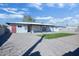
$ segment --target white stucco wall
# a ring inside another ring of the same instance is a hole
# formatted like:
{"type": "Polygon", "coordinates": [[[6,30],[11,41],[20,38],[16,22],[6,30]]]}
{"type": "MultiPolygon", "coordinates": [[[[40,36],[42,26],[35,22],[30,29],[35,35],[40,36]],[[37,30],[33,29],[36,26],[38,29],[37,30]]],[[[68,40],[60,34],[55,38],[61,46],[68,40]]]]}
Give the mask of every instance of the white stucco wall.
{"type": "MultiPolygon", "coordinates": [[[[54,30],[54,29],[50,27],[46,27],[46,31],[42,31],[45,29],[43,27],[45,26],[37,26],[33,25],[32,28],[31,32],[33,33],[36,32],[53,32],[54,30]]],[[[26,24],[25,26],[23,25],[19,25],[21,26],[16,25],[16,33],[27,33],[28,32],[28,28],[26,24]]],[[[7,27],[9,28],[12,33],[12,26],[7,27]]]]}
{"type": "Polygon", "coordinates": [[[6,27],[10,30],[11,33],[12,31],[12,26],[11,26],[6,27]]]}
{"type": "Polygon", "coordinates": [[[54,28],[53,27],[49,27],[49,29],[52,31],[50,32],[54,32],[54,28]]]}
{"type": "Polygon", "coordinates": [[[27,33],[27,26],[22,26],[20,27],[16,26],[16,33],[27,33]]]}
{"type": "Polygon", "coordinates": [[[75,32],[77,28],[78,27],[67,27],[62,29],[59,31],[70,32],[75,32]]]}

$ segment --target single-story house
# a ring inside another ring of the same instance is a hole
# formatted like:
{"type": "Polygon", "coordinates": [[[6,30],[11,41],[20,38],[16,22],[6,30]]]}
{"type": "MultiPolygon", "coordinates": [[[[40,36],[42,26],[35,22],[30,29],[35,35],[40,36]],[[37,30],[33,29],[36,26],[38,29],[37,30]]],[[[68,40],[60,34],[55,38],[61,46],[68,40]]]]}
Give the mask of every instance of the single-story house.
{"type": "Polygon", "coordinates": [[[79,27],[78,25],[75,31],[75,32],[79,32],[79,27]]]}
{"type": "Polygon", "coordinates": [[[33,22],[12,22],[10,23],[6,23],[8,24],[8,28],[9,28],[11,32],[16,33],[21,33],[32,32],[30,33],[39,32],[53,32],[54,31],[53,27],[56,27],[54,25],[50,24],[37,23],[33,22]]]}
{"type": "Polygon", "coordinates": [[[61,31],[68,32],[78,32],[78,27],[76,26],[67,26],[67,27],[62,29],[61,31]]]}

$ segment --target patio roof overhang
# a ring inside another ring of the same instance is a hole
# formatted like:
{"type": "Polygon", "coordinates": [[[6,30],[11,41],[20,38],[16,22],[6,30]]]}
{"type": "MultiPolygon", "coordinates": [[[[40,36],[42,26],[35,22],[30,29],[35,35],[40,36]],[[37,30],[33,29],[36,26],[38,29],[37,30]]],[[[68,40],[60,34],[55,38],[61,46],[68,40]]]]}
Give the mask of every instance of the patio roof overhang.
{"type": "Polygon", "coordinates": [[[31,25],[42,26],[50,26],[54,27],[54,25],[50,24],[45,24],[41,23],[29,22],[10,22],[12,23],[7,23],[5,24],[12,25],[31,25]]]}
{"type": "Polygon", "coordinates": [[[52,24],[46,24],[42,23],[30,22],[10,22],[5,24],[12,25],[29,25],[40,26],[44,26],[57,27],[65,27],[63,26],[56,26],[52,24]]]}

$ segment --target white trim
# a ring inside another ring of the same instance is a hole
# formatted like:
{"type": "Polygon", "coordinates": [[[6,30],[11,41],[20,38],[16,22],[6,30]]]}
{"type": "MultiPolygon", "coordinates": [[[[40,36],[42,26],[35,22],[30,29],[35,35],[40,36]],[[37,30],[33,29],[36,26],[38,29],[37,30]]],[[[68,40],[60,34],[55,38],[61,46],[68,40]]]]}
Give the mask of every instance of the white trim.
{"type": "Polygon", "coordinates": [[[11,22],[8,24],[19,24],[28,25],[32,24],[30,25],[44,25],[51,26],[55,26],[52,24],[46,24],[42,23],[30,22],[11,22]]]}

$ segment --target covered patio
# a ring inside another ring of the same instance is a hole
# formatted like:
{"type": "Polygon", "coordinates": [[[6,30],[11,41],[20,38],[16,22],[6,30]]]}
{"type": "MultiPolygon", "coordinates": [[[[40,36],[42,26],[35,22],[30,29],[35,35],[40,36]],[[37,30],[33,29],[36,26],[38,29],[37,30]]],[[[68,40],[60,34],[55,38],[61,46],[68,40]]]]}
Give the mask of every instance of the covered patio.
{"type": "Polygon", "coordinates": [[[21,33],[32,32],[30,33],[39,32],[52,32],[53,30],[52,26],[53,27],[56,27],[54,25],[50,24],[44,24],[40,23],[28,22],[15,22],[13,23],[7,23],[9,26],[9,30],[10,28],[11,32],[16,33],[21,33]]]}

